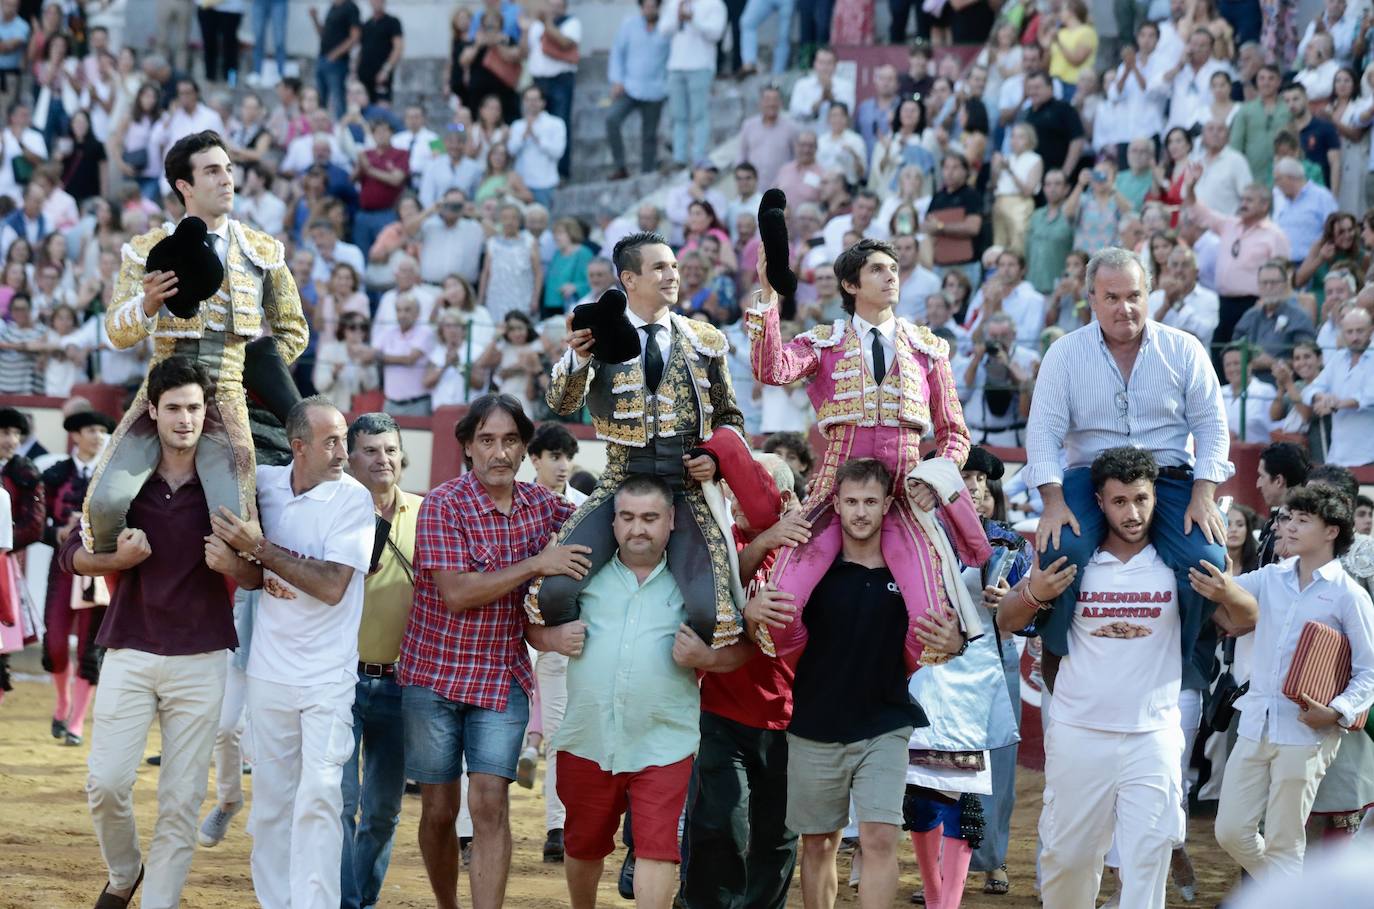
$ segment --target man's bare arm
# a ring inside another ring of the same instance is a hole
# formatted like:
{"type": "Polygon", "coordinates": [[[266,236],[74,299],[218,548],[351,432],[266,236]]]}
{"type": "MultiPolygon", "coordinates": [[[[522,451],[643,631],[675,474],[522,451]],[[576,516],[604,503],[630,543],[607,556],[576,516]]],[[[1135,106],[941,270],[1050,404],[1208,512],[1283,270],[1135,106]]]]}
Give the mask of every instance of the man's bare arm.
{"type": "Polygon", "coordinates": [[[271,570],[293,586],[330,606],[337,605],[342,599],[356,569],[348,565],[296,556],[268,540],[264,539],[253,553],[267,570],[271,570]]]}

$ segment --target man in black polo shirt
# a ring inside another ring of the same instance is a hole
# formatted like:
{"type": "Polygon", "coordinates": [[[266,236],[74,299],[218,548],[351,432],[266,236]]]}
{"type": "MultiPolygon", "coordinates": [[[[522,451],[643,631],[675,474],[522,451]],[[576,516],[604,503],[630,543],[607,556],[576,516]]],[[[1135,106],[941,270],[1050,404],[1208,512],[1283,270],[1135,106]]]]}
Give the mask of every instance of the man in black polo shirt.
{"type": "Polygon", "coordinates": [[[1025,120],[1036,130],[1037,150],[1043,160],[1045,170],[1059,169],[1068,177],[1071,186],[1084,146],[1084,128],[1078,112],[1071,104],[1055,98],[1050,78],[1044,71],[1028,73],[1025,78],[1025,94],[1031,105],[1025,120]]]}
{"type": "Polygon", "coordinates": [[[935,238],[935,263],[940,276],[954,267],[964,271],[973,287],[979,286],[981,273],[977,255],[977,241],[982,229],[984,204],[982,195],[969,185],[970,168],[967,159],[957,151],[946,151],[941,162],[941,186],[932,196],[924,223],[927,232],[935,238]]]}
{"type": "MultiPolygon", "coordinates": [[[[880,542],[883,516],[892,503],[890,473],[877,459],[859,459],[844,464],[835,475],[835,509],[842,532],[842,553],[816,587],[803,617],[809,640],[799,660],[793,686],[793,715],[788,731],[787,826],[802,836],[802,892],[806,907],[833,907],[837,888],[835,858],[852,799],[858,816],[864,865],[859,891],[862,906],[890,906],[896,897],[898,876],[896,849],[901,824],[909,737],[916,724],[925,725],[924,713],[909,697],[903,656],[909,621],[902,595],[883,559],[880,542]]],[[[916,632],[927,649],[955,653],[963,643],[953,616],[934,611],[918,620],[916,632]]]]}

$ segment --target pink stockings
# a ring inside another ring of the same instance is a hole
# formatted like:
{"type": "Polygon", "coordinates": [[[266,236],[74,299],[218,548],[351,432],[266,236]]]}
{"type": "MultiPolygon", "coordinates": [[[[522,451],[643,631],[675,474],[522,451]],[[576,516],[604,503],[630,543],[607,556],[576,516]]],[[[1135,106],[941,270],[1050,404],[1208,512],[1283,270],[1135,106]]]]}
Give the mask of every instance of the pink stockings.
{"type": "Polygon", "coordinates": [[[912,831],[910,835],[920,870],[927,909],[960,909],[972,853],[969,843],[965,839],[944,837],[941,824],[926,832],[912,831]]]}

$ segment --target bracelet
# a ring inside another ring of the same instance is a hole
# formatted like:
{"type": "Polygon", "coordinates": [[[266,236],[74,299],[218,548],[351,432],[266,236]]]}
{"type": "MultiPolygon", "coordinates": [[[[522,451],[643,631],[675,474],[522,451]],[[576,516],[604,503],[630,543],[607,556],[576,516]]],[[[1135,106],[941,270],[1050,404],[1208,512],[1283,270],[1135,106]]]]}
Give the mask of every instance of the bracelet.
{"type": "Polygon", "coordinates": [[[1029,583],[1020,589],[1020,595],[1024,604],[1037,611],[1049,608],[1051,604],[1040,600],[1030,593],[1029,588],[1029,583]]]}

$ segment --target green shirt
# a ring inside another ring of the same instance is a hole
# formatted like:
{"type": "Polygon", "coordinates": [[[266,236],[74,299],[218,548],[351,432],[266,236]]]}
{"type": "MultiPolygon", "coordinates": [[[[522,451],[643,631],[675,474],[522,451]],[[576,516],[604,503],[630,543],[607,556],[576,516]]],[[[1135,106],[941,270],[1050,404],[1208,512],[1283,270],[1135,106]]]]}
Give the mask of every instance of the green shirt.
{"type": "Polygon", "coordinates": [[[557,252],[549,264],[544,284],[543,307],[546,313],[560,313],[571,312],[572,304],[588,293],[590,289],[586,275],[588,265],[594,257],[590,249],[584,245],[578,245],[572,254],[557,252]],[[570,299],[565,299],[561,291],[565,284],[573,284],[575,289],[570,299]]]}
{"type": "Polygon", "coordinates": [[[1240,106],[1232,123],[1230,145],[1245,155],[1254,179],[1272,187],[1273,144],[1275,137],[1291,122],[1291,115],[1282,101],[1276,99],[1273,108],[1267,110],[1260,99],[1255,99],[1240,106]]]}
{"type": "Polygon", "coordinates": [[[1127,169],[1118,173],[1115,179],[1115,189],[1131,202],[1132,209],[1138,212],[1142,209],[1145,198],[1153,185],[1153,174],[1148,170],[1141,175],[1137,175],[1127,169]]]}
{"type": "Polygon", "coordinates": [[[1042,206],[1034,211],[1030,220],[1026,240],[1026,278],[1039,293],[1048,294],[1053,292],[1057,281],[1062,276],[1068,254],[1072,251],[1074,231],[1072,224],[1061,208],[1051,219],[1048,208],[1042,206]]]}
{"type": "Polygon", "coordinates": [[[567,711],[553,743],[555,748],[597,763],[602,770],[612,773],[635,772],[651,766],[667,766],[694,754],[699,742],[700,693],[694,670],[676,665],[671,654],[676,633],[687,617],[683,598],[663,558],[642,585],[617,555],[593,576],[579,597],[580,619],[587,627],[583,653],[567,662],[567,711]]]}

